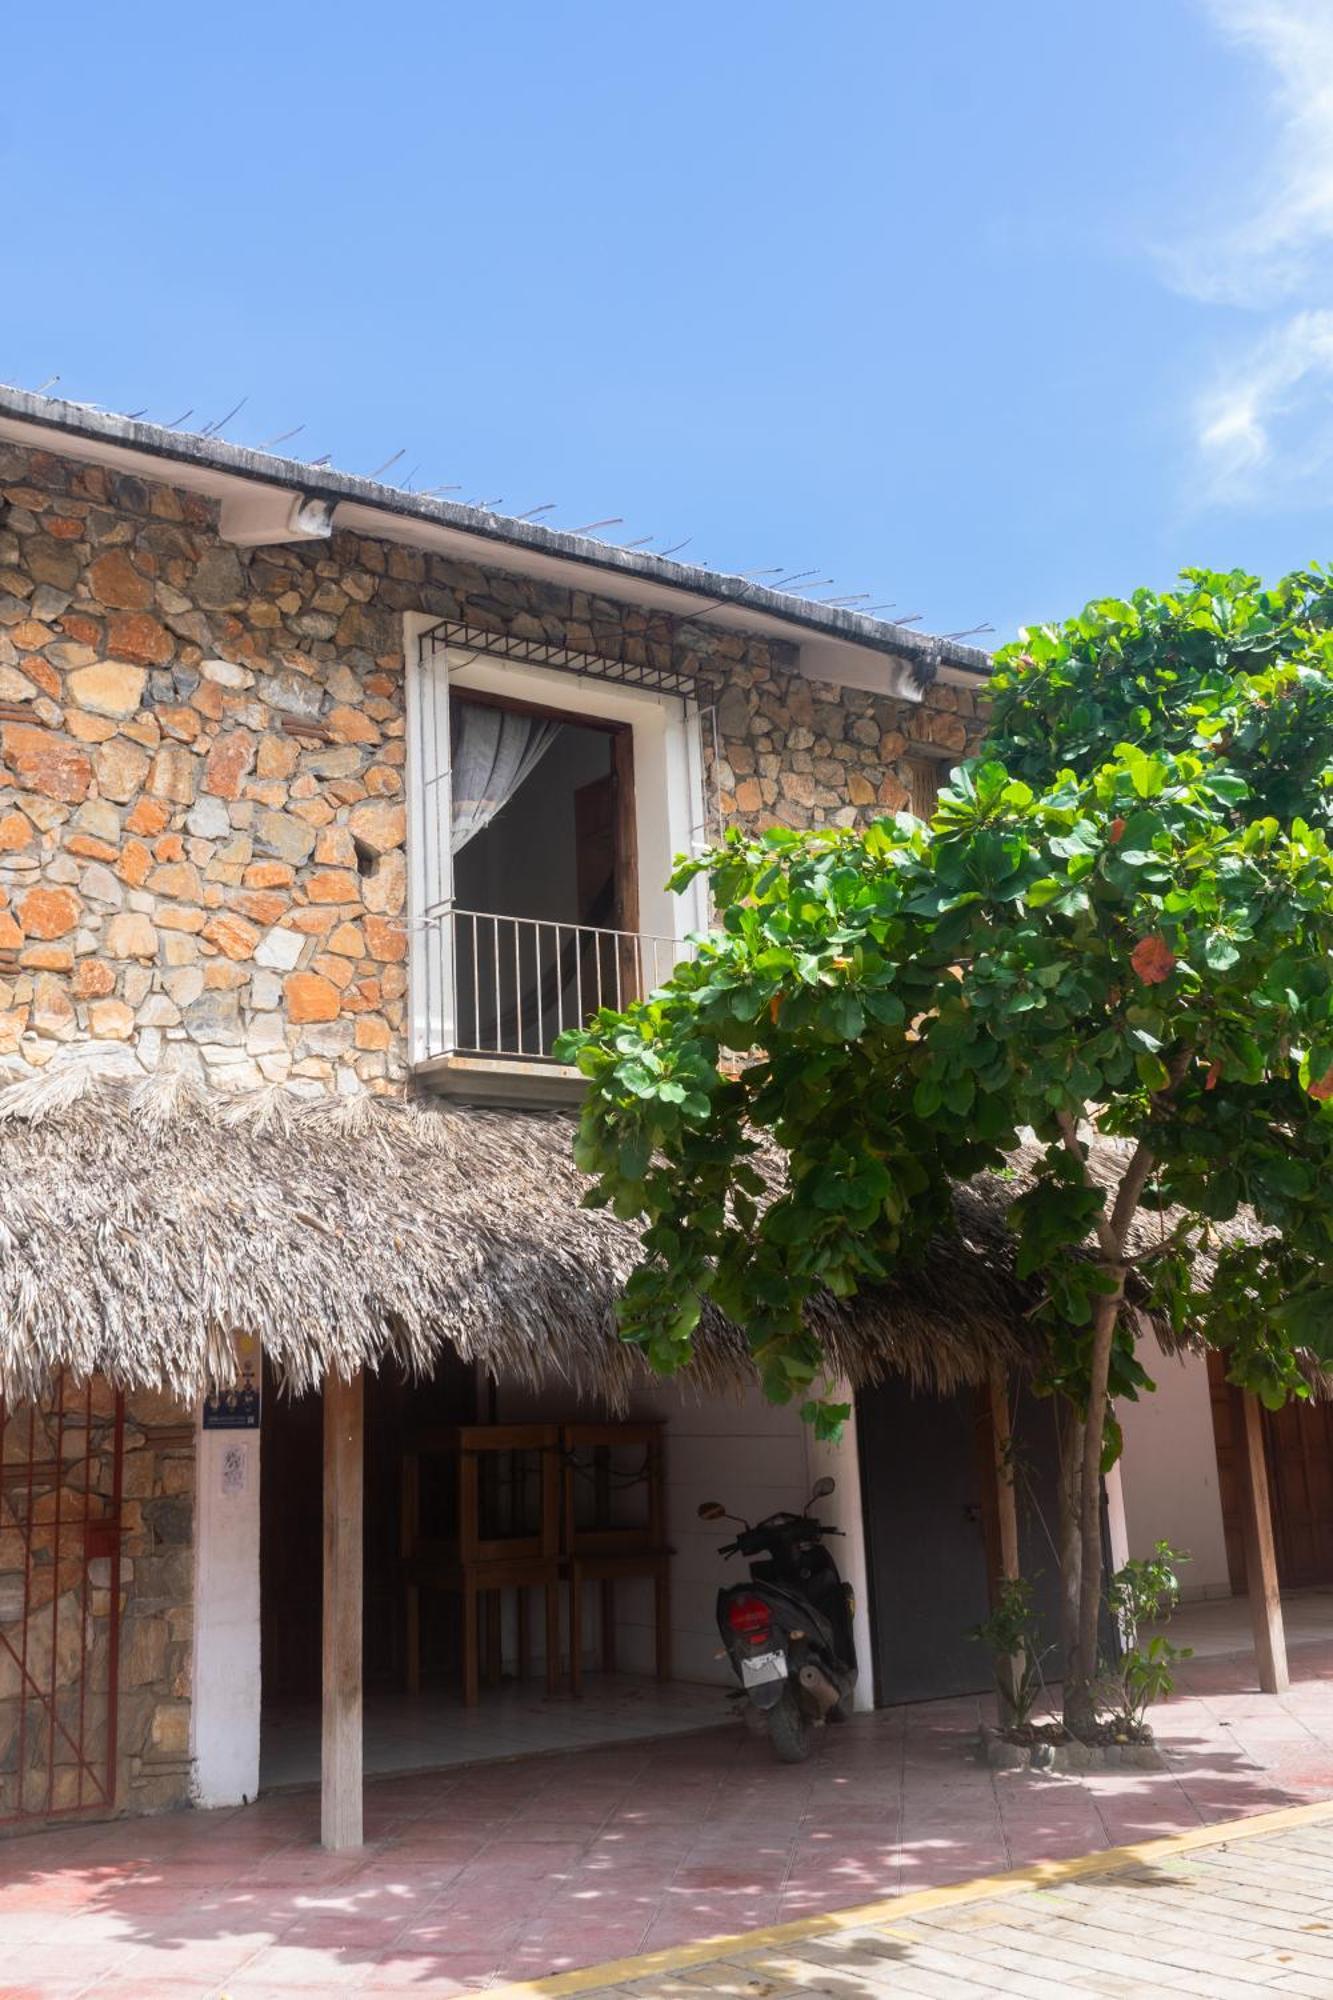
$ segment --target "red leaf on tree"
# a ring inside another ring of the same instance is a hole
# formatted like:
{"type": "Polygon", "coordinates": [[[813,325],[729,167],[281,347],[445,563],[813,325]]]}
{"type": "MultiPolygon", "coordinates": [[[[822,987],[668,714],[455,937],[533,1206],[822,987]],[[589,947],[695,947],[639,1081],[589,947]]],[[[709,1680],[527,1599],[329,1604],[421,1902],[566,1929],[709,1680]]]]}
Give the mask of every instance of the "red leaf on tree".
{"type": "Polygon", "coordinates": [[[1153,985],[1161,983],[1168,979],[1176,963],[1175,955],[1162,935],[1154,933],[1141,940],[1131,955],[1131,964],[1138,977],[1144,984],[1153,985]]]}
{"type": "Polygon", "coordinates": [[[1314,1098],[1322,1101],[1333,1097],[1333,1069],[1329,1069],[1322,1078],[1310,1084],[1308,1093],[1314,1098]]]}
{"type": "Polygon", "coordinates": [[[1122,816],[1117,816],[1112,822],[1110,828],[1110,837],[1112,844],[1118,844],[1124,834],[1126,822],[1122,816]]]}
{"type": "Polygon", "coordinates": [[[1205,1091],[1211,1091],[1215,1089],[1221,1077],[1222,1066],[1220,1062],[1215,1061],[1210,1065],[1205,1082],[1205,1091]]]}

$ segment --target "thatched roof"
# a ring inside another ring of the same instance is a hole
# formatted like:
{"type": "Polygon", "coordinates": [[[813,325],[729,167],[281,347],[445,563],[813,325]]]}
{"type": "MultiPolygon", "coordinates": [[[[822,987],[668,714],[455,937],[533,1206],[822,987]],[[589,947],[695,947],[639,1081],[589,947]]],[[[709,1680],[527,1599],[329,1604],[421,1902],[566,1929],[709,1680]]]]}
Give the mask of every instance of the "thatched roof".
{"type": "MultiPolygon", "coordinates": [[[[0,1088],[0,1394],[32,1394],[59,1364],[135,1386],[165,1386],[187,1399],[232,1374],[229,1335],[238,1328],[261,1335],[268,1356],[296,1389],[364,1362],[427,1370],[445,1342],[494,1372],[533,1381],[556,1375],[578,1390],[621,1400],[645,1366],[615,1334],[614,1301],[638,1253],[634,1226],[578,1205],[586,1184],[571,1161],[569,1116],[368,1099],[308,1103],[282,1090],[237,1100],[208,1094],[179,1074],[138,1081],[106,1074],[82,1058],[0,1088]]],[[[857,1385],[897,1371],[940,1389],[982,1379],[992,1361],[1021,1353],[1024,1295],[1009,1273],[1002,1214],[1017,1190],[1003,1180],[958,1191],[959,1234],[898,1282],[843,1303],[824,1297],[810,1314],[833,1368],[857,1385]]],[[[694,1378],[702,1389],[752,1381],[742,1337],[715,1312],[703,1324],[694,1378]]]]}

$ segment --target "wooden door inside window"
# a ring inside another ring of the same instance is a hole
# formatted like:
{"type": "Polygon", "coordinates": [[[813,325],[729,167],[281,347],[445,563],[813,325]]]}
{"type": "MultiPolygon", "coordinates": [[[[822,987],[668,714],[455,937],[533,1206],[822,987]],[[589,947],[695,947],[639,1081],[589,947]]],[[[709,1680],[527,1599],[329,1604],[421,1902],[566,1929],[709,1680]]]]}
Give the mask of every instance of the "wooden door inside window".
{"type": "Polygon", "coordinates": [[[616,779],[612,771],[577,788],[574,794],[577,893],[580,923],[601,928],[620,928],[619,872],[616,833],[616,779]]]}
{"type": "Polygon", "coordinates": [[[637,930],[638,913],[632,735],[628,728],[617,730],[612,737],[612,770],[576,789],[574,796],[577,894],[580,924],[595,930],[623,933],[619,939],[587,937],[580,941],[581,990],[593,1003],[586,1012],[602,1004],[620,1007],[637,997],[643,985],[633,933],[637,930]]]}
{"type": "Polygon", "coordinates": [[[937,808],[942,779],[947,769],[936,759],[914,758],[909,760],[907,768],[910,792],[910,808],[917,817],[928,821],[932,819],[937,808]]]}

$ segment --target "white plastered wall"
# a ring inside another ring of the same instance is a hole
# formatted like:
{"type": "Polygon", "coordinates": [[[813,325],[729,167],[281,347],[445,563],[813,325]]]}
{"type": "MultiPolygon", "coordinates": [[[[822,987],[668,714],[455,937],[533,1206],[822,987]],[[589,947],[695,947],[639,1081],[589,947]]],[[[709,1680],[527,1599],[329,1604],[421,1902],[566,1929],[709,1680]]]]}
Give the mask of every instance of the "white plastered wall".
{"type": "MultiPolygon", "coordinates": [[[[715,1620],[715,1600],[719,1586],[744,1579],[747,1570],[739,1558],[722,1559],[717,1548],[735,1532],[734,1524],[701,1522],[696,1512],[701,1501],[715,1499],[751,1523],[776,1510],[801,1510],[816,1479],[827,1474],[836,1479],[836,1492],[815,1507],[818,1517],[845,1533],[828,1544],[857,1597],[856,1642],[861,1670],[856,1707],[873,1706],[865,1542],[854,1418],[837,1444],[819,1444],[794,1405],[774,1406],[756,1389],[742,1395],[699,1395],[685,1379],[646,1386],[634,1396],[630,1416],[665,1422],[667,1538],[672,1549],[672,1671],[675,1679],[730,1687],[730,1664],[716,1657],[721,1644],[715,1620]]],[[[617,1666],[624,1672],[650,1674],[655,1670],[652,1585],[634,1580],[616,1586],[617,1666]]],[[[500,1421],[551,1420],[594,1414],[554,1383],[542,1393],[500,1386],[500,1421]]],[[[587,1665],[596,1665],[596,1592],[590,1592],[582,1640],[587,1665]]]]}
{"type": "Polygon", "coordinates": [[[1186,1597],[1217,1597],[1230,1595],[1206,1357],[1192,1353],[1178,1359],[1153,1355],[1149,1364],[1157,1388],[1136,1402],[1117,1406],[1124,1434],[1121,1485],[1128,1554],[1146,1557],[1160,1538],[1192,1557],[1181,1578],[1186,1597]]]}
{"type": "Polygon", "coordinates": [[[867,1543],[859,1451],[853,1391],[842,1384],[829,1399],[853,1406],[838,1442],[820,1442],[810,1427],[803,1424],[809,1486],[826,1474],[835,1479],[835,1493],[818,1504],[814,1512],[826,1523],[842,1530],[842,1537],[829,1542],[845,1581],[851,1584],[855,1600],[853,1634],[858,1664],[858,1684],[853,1706],[860,1711],[874,1708],[874,1684],[867,1543]]]}
{"type": "Polygon", "coordinates": [[[259,1785],[261,1677],[260,1644],[260,1431],[205,1431],[200,1420],[196,1429],[196,1495],[191,1740],[194,1798],[200,1806],[224,1806],[253,1800],[259,1785]]]}

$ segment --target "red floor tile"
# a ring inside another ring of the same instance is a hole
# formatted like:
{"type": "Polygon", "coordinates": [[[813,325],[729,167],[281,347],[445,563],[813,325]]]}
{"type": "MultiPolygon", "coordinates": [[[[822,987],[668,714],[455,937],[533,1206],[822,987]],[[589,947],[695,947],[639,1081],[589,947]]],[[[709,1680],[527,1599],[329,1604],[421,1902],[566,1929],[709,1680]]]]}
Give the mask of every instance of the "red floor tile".
{"type": "Polygon", "coordinates": [[[369,1844],[358,1856],[325,1856],[317,1847],[317,1801],[287,1794],[239,1811],[69,1829],[0,1846],[0,2000],[218,2000],[354,1992],[371,2000],[414,1992],[433,2000],[476,1991],[496,1977],[521,1978],[952,1881],[1042,1858],[1056,1858],[1333,1793],[1333,1644],[1294,1651],[1295,1686],[1284,1700],[1258,1694],[1248,1662],[1197,1661],[1183,1674],[1179,1698],[1156,1717],[1170,1769],[1070,1777],[990,1772],[968,1750],[982,1710],[977,1702],[956,1702],[869,1715],[823,1737],[810,1764],[786,1768],[735,1724],[689,1736],[450,1773],[373,1782],[367,1793],[369,1844]]]}

